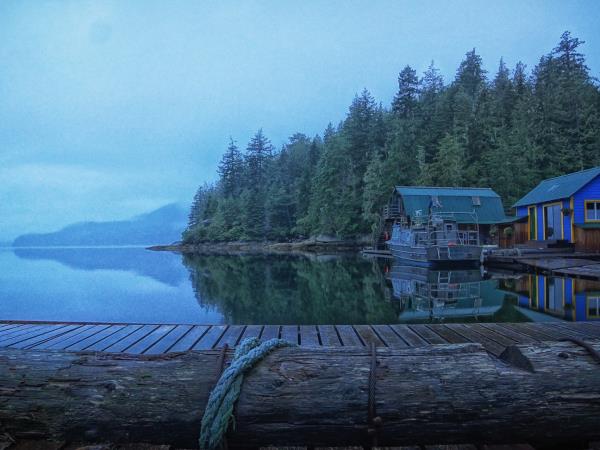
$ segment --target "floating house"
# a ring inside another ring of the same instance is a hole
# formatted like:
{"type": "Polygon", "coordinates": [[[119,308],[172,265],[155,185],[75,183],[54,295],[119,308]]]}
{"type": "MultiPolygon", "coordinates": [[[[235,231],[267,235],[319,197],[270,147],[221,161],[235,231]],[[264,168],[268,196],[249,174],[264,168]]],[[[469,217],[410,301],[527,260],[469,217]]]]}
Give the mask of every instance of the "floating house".
{"type": "Polygon", "coordinates": [[[512,206],[516,208],[517,219],[521,224],[515,224],[516,232],[531,241],[557,241],[574,244],[577,251],[594,252],[600,252],[600,166],[590,169],[544,180],[512,206]],[[519,227],[523,233],[518,232],[519,227]]]}
{"type": "Polygon", "coordinates": [[[383,212],[382,239],[390,235],[393,223],[402,221],[410,224],[419,218],[430,214],[433,208],[437,212],[454,214],[460,230],[470,230],[479,229],[481,244],[491,244],[495,242],[495,238],[491,232],[493,225],[507,221],[500,196],[490,188],[444,187],[396,186],[393,191],[388,203],[383,212]]]}

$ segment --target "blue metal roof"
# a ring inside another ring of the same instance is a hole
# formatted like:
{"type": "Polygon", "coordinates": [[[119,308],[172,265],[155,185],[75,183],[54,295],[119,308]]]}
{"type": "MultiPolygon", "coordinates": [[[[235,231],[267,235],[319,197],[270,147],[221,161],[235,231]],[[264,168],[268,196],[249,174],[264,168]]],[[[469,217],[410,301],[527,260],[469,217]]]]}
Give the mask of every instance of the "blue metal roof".
{"type": "MultiPolygon", "coordinates": [[[[458,213],[467,213],[474,212],[477,216],[477,223],[482,224],[496,224],[506,220],[501,198],[491,188],[435,187],[401,186],[396,186],[395,191],[401,195],[405,210],[408,215],[412,216],[420,209],[424,214],[429,210],[433,195],[437,197],[440,204],[439,212],[458,213]],[[479,206],[474,203],[474,197],[479,197],[479,206]]],[[[456,221],[469,224],[473,220],[467,215],[456,215],[456,221]]]]}
{"type": "Polygon", "coordinates": [[[541,182],[532,190],[514,204],[513,207],[529,205],[541,203],[567,198],[573,195],[600,174],[600,167],[593,168],[544,180],[541,182]]]}
{"type": "Polygon", "coordinates": [[[499,197],[499,195],[490,188],[464,187],[434,187],[426,186],[422,187],[418,186],[395,186],[396,191],[402,195],[416,195],[435,196],[433,195],[442,196],[460,196],[471,197],[475,196],[484,197],[499,197]]]}

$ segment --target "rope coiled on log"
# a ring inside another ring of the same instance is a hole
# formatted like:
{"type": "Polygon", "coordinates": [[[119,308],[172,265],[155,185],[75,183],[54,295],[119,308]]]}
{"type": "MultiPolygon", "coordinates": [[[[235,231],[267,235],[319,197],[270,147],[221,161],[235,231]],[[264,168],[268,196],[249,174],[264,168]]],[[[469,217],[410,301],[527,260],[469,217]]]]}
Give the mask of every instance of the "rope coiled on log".
{"type": "Polygon", "coordinates": [[[230,366],[224,371],[210,394],[201,424],[199,443],[201,449],[214,449],[219,447],[230,423],[234,421],[233,410],[240,393],[244,375],[274,349],[294,345],[284,340],[278,339],[271,339],[262,343],[256,338],[250,338],[244,340],[237,348],[234,354],[234,358],[230,366]]]}

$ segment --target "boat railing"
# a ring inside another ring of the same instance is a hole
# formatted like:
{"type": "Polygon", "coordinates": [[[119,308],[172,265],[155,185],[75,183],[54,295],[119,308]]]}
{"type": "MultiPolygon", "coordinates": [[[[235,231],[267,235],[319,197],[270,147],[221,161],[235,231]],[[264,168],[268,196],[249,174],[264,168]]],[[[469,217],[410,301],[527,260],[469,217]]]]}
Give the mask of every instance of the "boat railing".
{"type": "Polygon", "coordinates": [[[431,245],[445,246],[462,245],[460,246],[470,245],[479,246],[479,235],[478,231],[470,230],[444,231],[446,230],[434,230],[429,233],[429,241],[431,245]]]}

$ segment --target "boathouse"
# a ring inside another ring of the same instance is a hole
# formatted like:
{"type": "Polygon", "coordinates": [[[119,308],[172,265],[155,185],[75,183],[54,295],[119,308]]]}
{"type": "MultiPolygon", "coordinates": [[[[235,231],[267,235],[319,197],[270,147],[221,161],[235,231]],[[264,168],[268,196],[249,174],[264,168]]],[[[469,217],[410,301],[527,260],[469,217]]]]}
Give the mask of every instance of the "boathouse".
{"type": "Polygon", "coordinates": [[[481,242],[485,244],[495,243],[497,237],[493,235],[491,226],[507,221],[500,196],[490,188],[456,187],[396,186],[383,212],[383,234],[390,232],[392,224],[396,221],[407,221],[410,225],[417,217],[429,215],[433,207],[437,212],[448,213],[454,213],[460,229],[471,230],[477,225],[479,226],[480,238],[481,242]]]}
{"type": "Polygon", "coordinates": [[[526,227],[527,238],[531,241],[558,242],[574,244],[576,250],[586,252],[600,252],[600,166],[589,169],[544,180],[512,206],[516,208],[517,217],[521,219],[526,227]]]}

